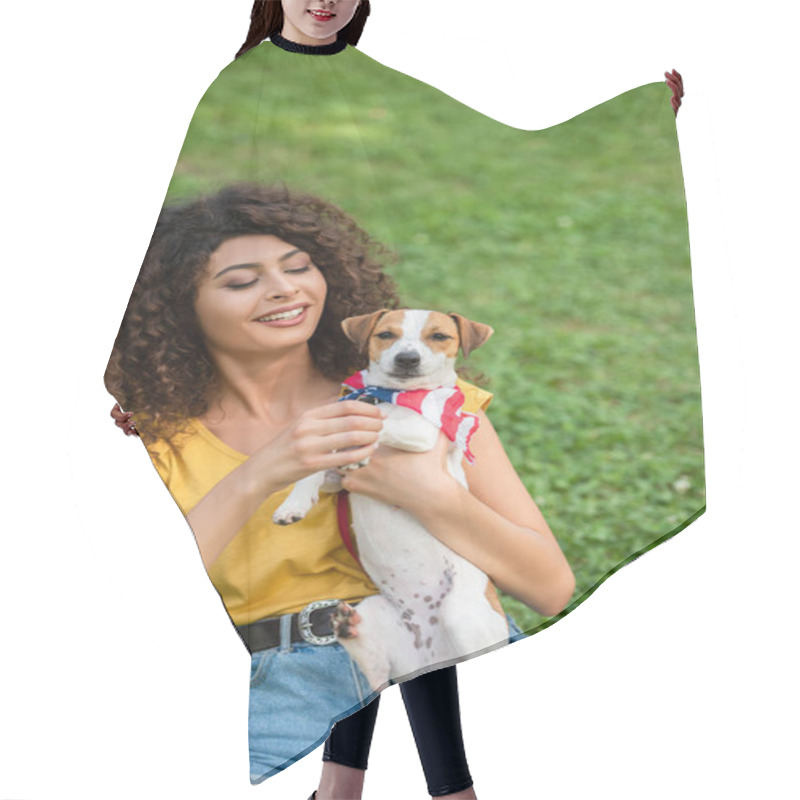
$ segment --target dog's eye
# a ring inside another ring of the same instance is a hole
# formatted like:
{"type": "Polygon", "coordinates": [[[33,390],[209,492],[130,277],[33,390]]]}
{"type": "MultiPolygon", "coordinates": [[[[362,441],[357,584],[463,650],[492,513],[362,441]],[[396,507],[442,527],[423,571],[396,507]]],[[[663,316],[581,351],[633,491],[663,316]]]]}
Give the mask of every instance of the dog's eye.
{"type": "Polygon", "coordinates": [[[394,334],[389,331],[384,331],[376,334],[376,338],[384,340],[388,340],[396,338],[394,334]]]}
{"type": "Polygon", "coordinates": [[[430,338],[436,341],[444,341],[454,338],[450,336],[442,333],[436,333],[432,334],[430,338]]]}

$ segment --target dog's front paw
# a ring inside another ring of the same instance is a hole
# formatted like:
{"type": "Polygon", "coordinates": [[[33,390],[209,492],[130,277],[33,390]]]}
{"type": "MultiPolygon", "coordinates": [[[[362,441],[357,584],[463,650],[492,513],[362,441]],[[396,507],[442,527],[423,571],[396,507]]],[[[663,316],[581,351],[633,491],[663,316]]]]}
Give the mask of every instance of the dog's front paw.
{"type": "Polygon", "coordinates": [[[361,622],[361,618],[356,609],[347,603],[343,601],[338,604],[337,609],[332,618],[332,624],[335,635],[340,639],[351,639],[358,636],[357,625],[361,622]]]}
{"type": "Polygon", "coordinates": [[[320,489],[325,484],[325,472],[319,472],[311,475],[297,482],[292,490],[283,502],[274,513],[272,519],[276,525],[289,525],[302,520],[311,509],[318,502],[320,489]]]}
{"type": "Polygon", "coordinates": [[[338,468],[339,472],[343,474],[367,466],[371,458],[367,457],[359,461],[344,465],[338,468]]]}
{"type": "Polygon", "coordinates": [[[287,526],[302,520],[306,515],[308,509],[303,509],[288,501],[282,504],[274,513],[272,519],[273,523],[282,526],[287,526]]]}

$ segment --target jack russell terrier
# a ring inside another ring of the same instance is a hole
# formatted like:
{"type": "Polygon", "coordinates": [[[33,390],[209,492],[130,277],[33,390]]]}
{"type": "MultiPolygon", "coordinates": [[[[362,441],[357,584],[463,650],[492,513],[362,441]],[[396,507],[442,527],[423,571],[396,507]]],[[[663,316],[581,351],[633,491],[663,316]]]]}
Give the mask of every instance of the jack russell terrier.
{"type": "MultiPolygon", "coordinates": [[[[353,527],[363,568],[382,593],[362,600],[357,609],[341,602],[333,620],[334,632],[376,691],[393,680],[407,678],[433,667],[442,666],[508,643],[508,626],[485,573],[444,545],[407,512],[357,493],[349,496],[353,527]]],[[[411,452],[427,452],[433,449],[441,431],[451,440],[446,463],[451,475],[467,488],[461,458],[473,461],[468,442],[478,425],[478,416],[462,411],[463,395],[456,385],[455,361],[460,346],[465,356],[485,342],[493,333],[493,328],[457,315],[424,310],[385,310],[344,320],[341,324],[347,337],[369,355],[369,368],[344,382],[351,392],[345,399],[363,399],[377,403],[385,416],[378,443],[411,452]]],[[[338,472],[331,471],[314,474],[298,482],[272,518],[276,524],[287,525],[302,519],[317,501],[320,491],[338,491],[338,472]]],[[[358,468],[368,462],[359,462],[344,469],[358,468]]]]}

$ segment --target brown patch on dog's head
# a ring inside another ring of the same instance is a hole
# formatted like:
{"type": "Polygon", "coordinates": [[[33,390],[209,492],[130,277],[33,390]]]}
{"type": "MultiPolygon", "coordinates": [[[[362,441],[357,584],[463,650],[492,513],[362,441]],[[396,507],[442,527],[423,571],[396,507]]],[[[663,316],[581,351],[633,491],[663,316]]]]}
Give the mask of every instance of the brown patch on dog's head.
{"type": "Polygon", "coordinates": [[[461,335],[458,325],[451,315],[444,314],[440,312],[431,311],[422,331],[421,340],[434,351],[443,353],[446,357],[455,359],[457,357],[461,335]]]}
{"type": "Polygon", "coordinates": [[[491,326],[481,323],[472,321],[458,314],[448,314],[455,321],[459,334],[461,348],[465,357],[482,345],[489,339],[495,330],[491,326]]]}
{"type": "Polygon", "coordinates": [[[388,311],[378,320],[371,333],[368,345],[369,358],[371,362],[379,362],[383,352],[390,348],[397,340],[403,337],[403,321],[406,313],[405,309],[388,311]]]}
{"type": "Polygon", "coordinates": [[[366,352],[368,343],[376,324],[383,315],[391,313],[386,309],[382,309],[372,313],[347,318],[341,322],[341,326],[347,338],[357,346],[360,353],[366,352]]]}
{"type": "Polygon", "coordinates": [[[379,361],[382,353],[390,347],[395,341],[403,336],[403,321],[406,311],[402,310],[384,310],[360,317],[348,318],[341,323],[345,333],[359,348],[360,352],[367,352],[369,357],[370,361],[379,361]]]}

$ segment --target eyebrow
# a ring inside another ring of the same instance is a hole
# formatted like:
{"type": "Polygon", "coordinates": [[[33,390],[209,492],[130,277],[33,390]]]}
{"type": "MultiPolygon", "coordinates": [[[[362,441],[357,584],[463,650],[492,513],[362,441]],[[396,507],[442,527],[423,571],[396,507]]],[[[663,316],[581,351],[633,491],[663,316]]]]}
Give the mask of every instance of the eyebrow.
{"type": "MultiPolygon", "coordinates": [[[[218,278],[227,273],[234,270],[249,269],[256,269],[261,267],[261,264],[253,262],[253,263],[234,264],[225,268],[212,277],[214,279],[218,278]]],[[[278,260],[281,263],[291,258],[296,255],[304,252],[302,249],[296,248],[279,257],[278,260]]]]}

